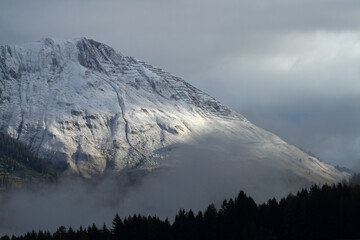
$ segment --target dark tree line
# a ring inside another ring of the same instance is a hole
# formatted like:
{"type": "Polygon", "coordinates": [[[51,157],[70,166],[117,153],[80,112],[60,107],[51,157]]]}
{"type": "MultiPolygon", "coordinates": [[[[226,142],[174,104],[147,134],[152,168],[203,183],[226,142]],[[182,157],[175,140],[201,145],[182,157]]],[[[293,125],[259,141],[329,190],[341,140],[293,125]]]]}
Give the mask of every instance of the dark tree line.
{"type": "Polygon", "coordinates": [[[355,184],[340,184],[332,186],[325,185],[321,187],[314,185],[309,190],[303,189],[294,195],[290,194],[279,201],[271,199],[266,203],[257,205],[252,198],[241,191],[236,198],[223,201],[222,206],[218,209],[212,204],[207,207],[205,211],[199,211],[196,215],[192,210],[186,211],[181,208],[172,224],[167,220],[162,220],[157,217],[136,215],[130,216],[122,219],[117,213],[109,230],[105,225],[101,229],[94,225],[87,228],[81,228],[75,231],[71,228],[60,227],[53,234],[41,231],[37,232],[33,231],[21,236],[3,236],[0,240],[44,240],[49,239],[63,240],[68,239],[95,240],[100,239],[107,240],[130,239],[154,240],[171,239],[205,239],[209,240],[216,239],[354,239],[360,237],[360,186],[355,184]]]}
{"type": "Polygon", "coordinates": [[[0,194],[4,192],[14,188],[18,188],[26,186],[30,186],[34,183],[40,181],[46,180],[47,181],[52,181],[56,180],[57,172],[43,160],[39,158],[31,152],[29,148],[19,141],[10,137],[10,136],[5,133],[0,131],[0,194]]]}
{"type": "Polygon", "coordinates": [[[19,141],[10,137],[9,135],[0,131],[0,161],[4,164],[6,164],[11,171],[15,171],[19,169],[23,165],[28,167],[40,173],[49,174],[54,175],[55,173],[53,169],[43,160],[34,155],[27,146],[23,144],[19,141]]]}

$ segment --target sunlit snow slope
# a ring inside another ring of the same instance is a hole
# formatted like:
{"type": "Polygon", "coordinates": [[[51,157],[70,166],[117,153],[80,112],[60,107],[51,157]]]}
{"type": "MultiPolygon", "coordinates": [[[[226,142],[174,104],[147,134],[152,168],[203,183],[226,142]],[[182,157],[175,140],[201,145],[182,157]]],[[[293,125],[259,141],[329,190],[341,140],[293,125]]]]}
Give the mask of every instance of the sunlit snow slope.
{"type": "MultiPolygon", "coordinates": [[[[203,136],[219,133],[245,152],[244,158],[259,163],[255,166],[270,165],[315,183],[332,182],[340,181],[344,175],[331,166],[325,164],[286,143],[276,136],[252,124],[243,117],[181,79],[159,69],[131,57],[124,56],[105,45],[85,38],[69,40],[45,39],[37,42],[16,46],[1,46],[0,61],[0,129],[30,146],[31,150],[39,156],[59,165],[68,165],[68,169],[85,177],[91,177],[108,171],[120,171],[126,169],[153,169],[158,167],[160,162],[165,164],[169,148],[201,139],[200,145],[206,152],[206,139],[204,144],[203,136]]],[[[222,149],[220,140],[211,150],[222,149]]],[[[225,151],[222,157],[227,158],[225,151]]]]}

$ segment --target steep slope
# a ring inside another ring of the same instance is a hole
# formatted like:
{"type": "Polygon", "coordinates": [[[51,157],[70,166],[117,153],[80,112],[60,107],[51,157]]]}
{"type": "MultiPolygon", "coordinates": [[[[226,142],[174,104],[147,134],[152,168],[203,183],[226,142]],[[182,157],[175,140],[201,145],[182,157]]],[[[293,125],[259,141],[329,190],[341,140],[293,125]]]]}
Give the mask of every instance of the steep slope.
{"type": "Polygon", "coordinates": [[[204,134],[212,136],[220,135],[243,151],[233,151],[239,161],[252,162],[251,167],[270,166],[292,174],[312,182],[338,182],[345,176],[332,167],[322,163],[294,147],[289,145],[273,134],[255,126],[243,117],[192,86],[181,79],[159,69],[130,57],[123,56],[106,45],[85,38],[70,40],[44,39],[40,41],[19,46],[2,46],[0,62],[0,129],[28,145],[33,152],[55,164],[69,164],[69,169],[86,177],[97,175],[109,170],[120,171],[126,169],[153,169],[158,167],[160,162],[164,164],[172,146],[190,145],[206,151],[218,148],[225,158],[230,150],[219,141],[208,145],[208,137],[204,139],[204,134]]]}

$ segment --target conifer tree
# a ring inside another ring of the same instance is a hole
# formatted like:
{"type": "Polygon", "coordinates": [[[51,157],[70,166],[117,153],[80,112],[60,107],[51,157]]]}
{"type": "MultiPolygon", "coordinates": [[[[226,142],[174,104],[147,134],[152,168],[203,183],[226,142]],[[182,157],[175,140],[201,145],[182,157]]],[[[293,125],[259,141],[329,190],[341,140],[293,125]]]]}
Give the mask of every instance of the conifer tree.
{"type": "Polygon", "coordinates": [[[118,214],[117,212],[112,222],[112,227],[111,231],[113,235],[114,239],[121,239],[123,232],[124,225],[121,219],[118,214]]]}

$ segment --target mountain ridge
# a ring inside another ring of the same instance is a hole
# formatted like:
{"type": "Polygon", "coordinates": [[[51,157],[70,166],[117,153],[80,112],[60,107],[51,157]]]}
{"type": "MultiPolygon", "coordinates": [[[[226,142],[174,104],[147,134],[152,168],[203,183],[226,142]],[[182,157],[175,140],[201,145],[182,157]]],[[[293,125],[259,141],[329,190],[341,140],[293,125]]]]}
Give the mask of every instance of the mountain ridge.
{"type": "Polygon", "coordinates": [[[238,142],[242,146],[249,146],[242,157],[258,159],[275,158],[282,159],[276,162],[281,168],[288,169],[309,179],[316,178],[332,182],[339,181],[345,176],[332,167],[320,162],[298,149],[289,145],[275,135],[252,124],[245,118],[183,80],[149,64],[121,54],[105,44],[84,38],[64,40],[46,38],[37,42],[16,46],[1,46],[0,74],[0,109],[2,113],[0,121],[0,129],[28,145],[32,151],[57,164],[69,164],[69,170],[85,177],[90,177],[102,174],[107,169],[118,171],[129,169],[142,169],[149,170],[158,168],[163,159],[167,157],[170,146],[189,142],[209,132],[219,133],[238,142]],[[316,176],[306,176],[305,172],[311,167],[316,176]]]}

